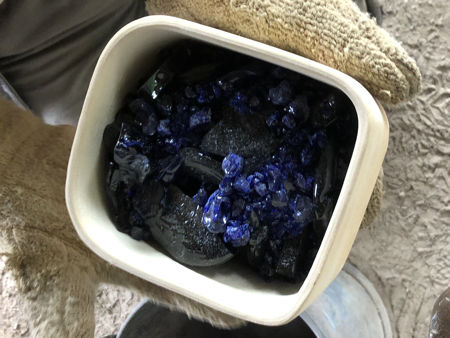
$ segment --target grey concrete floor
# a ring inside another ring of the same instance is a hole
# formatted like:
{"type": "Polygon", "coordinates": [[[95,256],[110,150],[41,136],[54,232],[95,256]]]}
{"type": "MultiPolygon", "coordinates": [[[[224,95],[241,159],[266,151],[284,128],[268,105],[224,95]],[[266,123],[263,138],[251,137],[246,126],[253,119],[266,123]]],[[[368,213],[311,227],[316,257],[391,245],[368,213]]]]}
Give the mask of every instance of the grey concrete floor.
{"type": "Polygon", "coordinates": [[[385,175],[385,196],[381,213],[371,229],[360,231],[351,254],[351,259],[375,284],[392,311],[393,329],[398,337],[426,337],[434,301],[450,283],[450,121],[450,2],[446,0],[392,0],[385,2],[385,13],[384,28],[400,41],[405,48],[417,61],[423,77],[422,91],[414,100],[398,107],[386,109],[390,124],[390,143],[383,167],[385,175]]]}

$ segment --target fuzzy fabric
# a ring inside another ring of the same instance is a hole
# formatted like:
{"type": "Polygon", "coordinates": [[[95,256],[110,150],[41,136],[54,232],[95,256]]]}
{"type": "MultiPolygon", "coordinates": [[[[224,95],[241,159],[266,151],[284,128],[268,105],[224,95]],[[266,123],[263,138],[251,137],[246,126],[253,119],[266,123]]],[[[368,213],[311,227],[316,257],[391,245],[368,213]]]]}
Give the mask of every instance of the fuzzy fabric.
{"type": "Polygon", "coordinates": [[[405,100],[416,94],[420,88],[421,76],[415,61],[411,59],[397,41],[381,28],[367,14],[363,14],[352,0],[188,0],[147,0],[147,11],[152,14],[163,14],[175,16],[221,29],[281,48],[307,57],[337,69],[359,80],[376,98],[385,103],[397,103],[405,100]]]}
{"type": "MultiPolygon", "coordinates": [[[[34,337],[92,337],[94,330],[94,293],[100,283],[114,283],[133,289],[157,303],[185,312],[192,317],[209,322],[218,327],[234,327],[245,323],[241,320],[229,316],[147,282],[114,267],[96,256],[79,240],[67,214],[64,202],[64,186],[66,167],[75,128],[66,126],[54,127],[45,125],[30,113],[18,109],[9,102],[0,101],[0,175],[2,182],[0,189],[0,253],[8,256],[7,265],[13,272],[19,288],[28,302],[34,337]]],[[[405,53],[398,44],[348,0],[277,1],[273,0],[256,1],[194,0],[189,1],[173,0],[169,2],[157,0],[147,4],[152,14],[171,14],[227,30],[290,50],[335,67],[361,80],[375,96],[389,103],[405,100],[417,92],[420,82],[420,75],[414,62],[405,53]]],[[[376,214],[380,204],[381,182],[379,179],[364,222],[369,223],[376,214]]]]}
{"type": "Polygon", "coordinates": [[[64,189],[67,163],[75,130],[73,126],[48,126],[30,112],[21,110],[12,103],[0,99],[0,134],[2,138],[0,145],[0,175],[2,184],[0,186],[0,255],[7,255],[7,268],[13,272],[19,289],[27,300],[29,313],[33,328],[33,337],[92,337],[94,332],[94,311],[95,291],[100,283],[110,283],[124,286],[152,299],[156,303],[165,305],[173,309],[181,309],[192,317],[213,323],[216,327],[235,327],[243,324],[242,320],[234,318],[199,304],[189,299],[154,285],[112,266],[89,250],[78,237],[68,215],[64,200],[64,189]]]}

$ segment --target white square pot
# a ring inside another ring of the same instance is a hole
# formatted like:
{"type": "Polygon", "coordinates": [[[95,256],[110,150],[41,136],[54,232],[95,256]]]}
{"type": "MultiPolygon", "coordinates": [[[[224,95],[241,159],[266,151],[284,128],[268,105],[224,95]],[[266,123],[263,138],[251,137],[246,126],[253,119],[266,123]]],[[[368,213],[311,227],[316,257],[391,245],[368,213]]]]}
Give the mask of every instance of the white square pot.
{"type": "Polygon", "coordinates": [[[67,207],[76,230],[85,244],[101,257],[120,268],[158,285],[188,297],[220,311],[249,321],[266,325],[280,325],[293,319],[313,301],[335,278],[345,262],[354,241],[375,183],[387,148],[388,138],[388,123],[384,112],[365,88],[354,79],[336,70],[294,54],[226,32],[176,18],[164,16],[150,16],[135,21],[122,28],[109,42],[101,54],[92,77],[80,118],[69,162],[66,189],[67,207]],[[138,242],[116,230],[107,212],[102,169],[101,148],[103,130],[114,118],[126,93],[135,88],[140,77],[150,69],[156,53],[168,44],[187,38],[196,39],[279,65],[336,87],[343,91],[354,104],[358,117],[357,139],[342,189],[321,245],[307,278],[300,286],[277,281],[266,283],[249,268],[232,262],[217,267],[193,268],[179,264],[163,252],[143,242],[138,242]]]}

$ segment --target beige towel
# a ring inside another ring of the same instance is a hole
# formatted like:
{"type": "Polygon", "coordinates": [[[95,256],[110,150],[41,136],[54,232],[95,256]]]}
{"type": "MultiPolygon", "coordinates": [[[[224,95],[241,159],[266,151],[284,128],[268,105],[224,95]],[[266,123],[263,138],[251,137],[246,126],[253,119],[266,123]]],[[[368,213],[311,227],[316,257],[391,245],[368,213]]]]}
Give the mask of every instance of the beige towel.
{"type": "Polygon", "coordinates": [[[218,28],[278,47],[307,57],[335,68],[356,78],[377,98],[385,103],[396,103],[406,100],[418,92],[421,80],[421,75],[415,62],[406,53],[399,43],[375,23],[367,14],[363,14],[352,0],[187,0],[147,0],[147,10],[152,14],[168,14],[218,28]]]}
{"type": "MultiPolygon", "coordinates": [[[[94,302],[96,289],[101,282],[119,284],[133,289],[156,302],[185,312],[190,316],[210,322],[219,327],[234,327],[245,323],[241,321],[135,277],[108,264],[86,248],[78,238],[67,214],[64,201],[64,189],[66,166],[75,128],[66,126],[56,127],[45,125],[30,113],[20,110],[9,102],[0,101],[0,178],[0,253],[8,256],[7,267],[12,270],[20,289],[27,301],[34,337],[92,337],[94,330],[94,302]]],[[[157,0],[148,5],[152,13],[172,14],[228,30],[302,54],[340,69],[359,79],[379,98],[387,102],[397,102],[408,98],[418,91],[420,75],[415,64],[396,43],[348,0],[275,1],[271,0],[227,1],[186,0],[186,6],[181,0],[163,1],[157,0]]],[[[379,205],[381,186],[377,184],[367,215],[373,218],[379,205]]]]}

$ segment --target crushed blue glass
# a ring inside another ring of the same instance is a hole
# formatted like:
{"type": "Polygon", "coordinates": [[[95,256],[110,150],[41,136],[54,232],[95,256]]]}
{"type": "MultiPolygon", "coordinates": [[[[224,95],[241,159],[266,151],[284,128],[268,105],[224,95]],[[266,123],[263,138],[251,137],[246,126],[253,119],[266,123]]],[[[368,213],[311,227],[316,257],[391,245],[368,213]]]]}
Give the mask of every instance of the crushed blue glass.
{"type": "Polygon", "coordinates": [[[240,156],[232,153],[230,153],[223,159],[222,164],[222,168],[225,174],[225,177],[232,178],[237,176],[242,171],[244,159],[240,156]]]}
{"type": "Polygon", "coordinates": [[[269,89],[269,98],[271,102],[275,105],[284,105],[288,104],[292,97],[292,87],[290,83],[286,80],[283,80],[276,86],[269,89]]]}
{"type": "Polygon", "coordinates": [[[201,187],[193,197],[194,202],[201,207],[204,207],[206,204],[208,200],[209,196],[207,190],[203,187],[201,187]]]}
{"type": "Polygon", "coordinates": [[[208,266],[222,264],[235,256],[240,257],[267,279],[278,277],[291,281],[300,281],[305,277],[321,242],[341,188],[356,138],[357,122],[355,110],[348,98],[337,89],[283,68],[223,49],[192,41],[184,41],[163,50],[156,65],[136,91],[127,96],[114,121],[105,128],[103,139],[106,169],[106,191],[110,209],[116,228],[137,240],[159,243],[173,258],[187,265],[208,266]]]}

